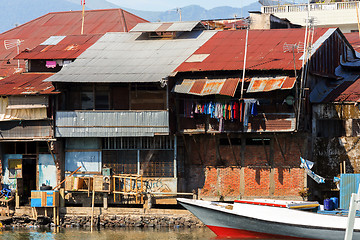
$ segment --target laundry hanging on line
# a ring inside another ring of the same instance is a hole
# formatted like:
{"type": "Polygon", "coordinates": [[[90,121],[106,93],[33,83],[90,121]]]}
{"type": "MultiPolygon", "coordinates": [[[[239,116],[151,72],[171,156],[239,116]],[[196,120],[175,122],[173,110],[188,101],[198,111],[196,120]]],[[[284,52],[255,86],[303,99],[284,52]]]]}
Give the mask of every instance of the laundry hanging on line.
{"type": "Polygon", "coordinates": [[[210,118],[216,119],[219,121],[220,119],[240,122],[244,122],[244,126],[248,125],[249,116],[257,116],[258,114],[257,105],[259,105],[259,101],[256,99],[234,100],[224,102],[206,101],[197,101],[185,99],[184,102],[184,116],[188,118],[193,118],[197,114],[205,114],[210,115],[210,118]]]}

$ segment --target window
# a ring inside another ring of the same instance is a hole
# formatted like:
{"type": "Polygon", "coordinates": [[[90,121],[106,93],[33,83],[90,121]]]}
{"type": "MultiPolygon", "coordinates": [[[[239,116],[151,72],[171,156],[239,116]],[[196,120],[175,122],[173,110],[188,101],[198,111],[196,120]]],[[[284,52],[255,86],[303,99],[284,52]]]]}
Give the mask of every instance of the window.
{"type": "Polygon", "coordinates": [[[317,125],[317,137],[330,137],[328,138],[335,137],[339,137],[344,136],[346,135],[345,128],[345,122],[344,120],[332,119],[325,119],[321,120],[318,120],[317,125]]]}
{"type": "Polygon", "coordinates": [[[94,99],[93,92],[81,92],[81,109],[84,110],[92,110],[94,107],[94,99]]]}
{"type": "Polygon", "coordinates": [[[137,174],[139,168],[144,177],[173,177],[174,173],[174,150],[173,139],[168,136],[157,136],[155,137],[141,137],[107,138],[103,139],[103,167],[110,167],[115,174],[137,174]]]}
{"type": "Polygon", "coordinates": [[[108,92],[104,91],[96,91],[95,96],[95,109],[100,110],[108,110],[109,108],[109,96],[108,92]]]}

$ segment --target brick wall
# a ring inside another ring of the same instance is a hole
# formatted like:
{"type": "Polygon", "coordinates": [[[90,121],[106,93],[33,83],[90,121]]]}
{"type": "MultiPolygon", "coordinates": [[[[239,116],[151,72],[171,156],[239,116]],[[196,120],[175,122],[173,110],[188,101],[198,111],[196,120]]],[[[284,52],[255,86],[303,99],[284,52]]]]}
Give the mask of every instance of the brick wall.
{"type": "Polygon", "coordinates": [[[186,190],[188,191],[195,189],[198,193],[200,198],[217,200],[223,197],[226,201],[241,198],[261,198],[301,199],[298,192],[306,186],[306,177],[303,170],[299,168],[300,162],[300,156],[306,157],[307,144],[307,140],[306,136],[300,135],[282,134],[275,137],[272,135],[266,137],[267,141],[260,144],[249,144],[245,140],[249,136],[235,136],[242,139],[243,144],[226,144],[226,136],[220,141],[218,136],[208,135],[190,136],[186,138],[185,142],[188,147],[188,156],[186,157],[185,172],[185,179],[187,183],[192,188],[186,190]]]}

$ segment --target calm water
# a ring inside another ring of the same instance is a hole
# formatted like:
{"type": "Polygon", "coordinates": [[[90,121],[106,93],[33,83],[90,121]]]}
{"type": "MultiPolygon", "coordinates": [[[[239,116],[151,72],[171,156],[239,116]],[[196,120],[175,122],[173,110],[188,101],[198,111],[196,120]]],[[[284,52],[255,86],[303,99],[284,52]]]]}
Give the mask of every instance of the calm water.
{"type": "Polygon", "coordinates": [[[90,233],[90,230],[68,229],[62,229],[58,234],[50,231],[32,230],[6,230],[0,231],[0,239],[3,240],[145,240],[143,239],[152,240],[202,240],[219,240],[216,235],[206,228],[186,229],[142,229],[131,228],[127,229],[103,230],[90,233]]]}

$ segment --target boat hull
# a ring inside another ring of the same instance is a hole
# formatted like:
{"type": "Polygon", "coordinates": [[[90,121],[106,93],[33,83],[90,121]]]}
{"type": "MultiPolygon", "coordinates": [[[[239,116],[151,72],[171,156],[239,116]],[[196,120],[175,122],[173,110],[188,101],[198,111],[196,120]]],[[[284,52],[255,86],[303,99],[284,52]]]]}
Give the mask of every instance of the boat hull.
{"type": "MultiPolygon", "coordinates": [[[[231,213],[231,210],[222,210],[222,208],[216,209],[216,207],[203,206],[200,204],[194,204],[197,202],[189,200],[185,201],[179,200],[180,203],[197,217],[219,237],[244,238],[252,239],[256,238],[267,239],[320,239],[333,240],[344,239],[345,231],[344,229],[329,228],[323,227],[316,227],[304,224],[302,225],[282,223],[255,218],[247,216],[243,216],[238,212],[231,213]]],[[[354,239],[360,239],[360,231],[354,231],[354,239]]],[[[262,206],[258,206],[260,212],[262,206]]],[[[300,210],[292,210],[296,212],[300,210]]],[[[334,217],[334,221],[338,220],[334,217]]]]}

